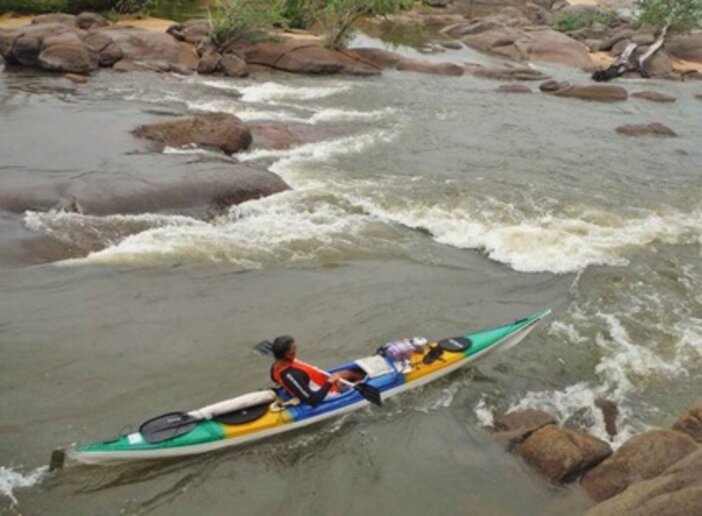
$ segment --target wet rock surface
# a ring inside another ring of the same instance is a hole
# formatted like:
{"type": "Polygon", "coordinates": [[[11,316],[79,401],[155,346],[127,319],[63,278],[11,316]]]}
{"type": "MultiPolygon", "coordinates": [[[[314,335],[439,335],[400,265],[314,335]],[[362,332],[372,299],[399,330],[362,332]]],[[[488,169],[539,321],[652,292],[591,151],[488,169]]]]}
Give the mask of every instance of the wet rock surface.
{"type": "Polygon", "coordinates": [[[678,135],[670,128],[659,122],[654,122],[646,124],[628,124],[617,127],[616,132],[623,135],[637,137],[646,136],[669,137],[674,137],[678,135]]]}
{"type": "Polygon", "coordinates": [[[674,96],[663,94],[658,92],[650,91],[639,91],[631,94],[632,97],[642,99],[648,100],[653,102],[666,103],[671,103],[676,101],[676,98],[674,96]]]}

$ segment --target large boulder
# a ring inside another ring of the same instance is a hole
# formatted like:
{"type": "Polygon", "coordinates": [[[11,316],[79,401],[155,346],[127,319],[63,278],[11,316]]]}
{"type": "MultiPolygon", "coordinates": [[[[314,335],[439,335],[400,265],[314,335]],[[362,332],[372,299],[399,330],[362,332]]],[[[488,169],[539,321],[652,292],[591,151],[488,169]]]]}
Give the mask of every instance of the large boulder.
{"type": "Polygon", "coordinates": [[[201,57],[198,63],[197,73],[201,74],[214,74],[218,69],[223,56],[217,52],[208,52],[201,57]]]}
{"type": "Polygon", "coordinates": [[[649,479],[659,474],[682,458],[698,449],[697,443],[690,436],[673,430],[654,430],[636,436],[630,439],[610,457],[585,475],[582,480],[581,485],[589,495],[597,501],[605,500],[623,491],[629,486],[637,481],[649,479]]]}
{"type": "Polygon", "coordinates": [[[683,36],[676,36],[669,39],[666,44],[665,47],[669,54],[677,58],[702,63],[702,29],[683,36]]]}
{"type": "Polygon", "coordinates": [[[658,476],[633,483],[625,490],[619,494],[595,506],[587,512],[587,516],[606,516],[624,514],[634,514],[638,516],[673,516],[699,514],[702,503],[702,447],[698,449],[675,463],[658,476]]]}
{"type": "Polygon", "coordinates": [[[109,22],[106,18],[96,13],[88,12],[84,12],[79,14],[76,18],[76,24],[80,29],[85,30],[89,30],[95,28],[105,27],[109,26],[109,22]]]}
{"type": "Polygon", "coordinates": [[[117,62],[123,59],[124,55],[121,49],[110,36],[109,33],[98,31],[91,31],[81,39],[89,48],[98,53],[100,66],[108,67],[112,66],[117,62]]]}
{"type": "MultiPolygon", "coordinates": [[[[557,423],[555,419],[549,414],[544,411],[529,409],[512,412],[494,417],[492,426],[490,429],[493,438],[503,445],[507,450],[511,450],[522,442],[533,433],[538,430],[547,425],[553,425],[557,423]]],[[[522,86],[524,85],[518,84],[514,86],[522,86]]]]}
{"type": "MultiPolygon", "coordinates": [[[[673,62],[669,55],[664,50],[659,50],[645,62],[643,68],[647,75],[651,77],[665,77],[670,76],[673,72],[673,62]]],[[[640,47],[634,55],[636,59],[647,50],[647,47],[640,47]]]]}
{"type": "Polygon", "coordinates": [[[380,73],[377,68],[352,57],[344,53],[324,48],[316,44],[291,40],[279,42],[266,42],[251,44],[241,44],[225,49],[225,53],[233,53],[244,59],[248,64],[259,65],[294,73],[315,74],[327,74],[376,75],[380,73]]]}
{"type": "MultiPolygon", "coordinates": [[[[8,51],[3,56],[10,62],[17,62],[25,66],[37,66],[37,59],[43,47],[44,39],[65,34],[65,33],[78,34],[78,30],[60,23],[43,23],[23,26],[8,34],[13,40],[8,51]]],[[[2,45],[6,46],[7,42],[2,45]]]]}
{"type": "Polygon", "coordinates": [[[47,38],[44,40],[43,49],[37,59],[38,65],[42,68],[51,71],[70,73],[78,73],[87,74],[97,69],[99,65],[99,54],[83,43],[75,33],[65,33],[60,35],[47,38]]]}
{"type": "Polygon", "coordinates": [[[576,98],[581,100],[605,102],[614,102],[627,100],[628,95],[627,90],[621,87],[612,85],[588,85],[584,86],[578,85],[570,85],[551,92],[550,94],[561,97],[572,98],[576,98]]]}
{"type": "Polygon", "coordinates": [[[164,71],[172,71],[176,73],[182,73],[186,71],[193,71],[197,69],[199,58],[193,46],[176,40],[168,34],[155,32],[128,27],[111,26],[99,30],[109,36],[122,53],[123,59],[129,62],[140,64],[147,68],[164,69],[163,63],[168,65],[164,71]],[[155,63],[160,65],[148,66],[155,63]]]}
{"type": "Polygon", "coordinates": [[[671,129],[663,124],[656,122],[645,124],[628,124],[617,127],[616,132],[623,135],[630,136],[648,136],[671,137],[677,136],[677,134],[671,129]]]}
{"type": "Polygon", "coordinates": [[[174,24],[169,27],[166,32],[180,41],[184,41],[195,45],[199,44],[202,40],[209,38],[212,28],[211,23],[207,20],[190,20],[182,24],[174,24]]]}
{"type": "Polygon", "coordinates": [[[574,480],[584,472],[606,459],[612,452],[610,446],[605,442],[582,432],[567,429],[552,425],[548,425],[531,434],[517,449],[516,453],[541,474],[554,482],[568,482],[574,480]]]}
{"type": "MultiPolygon", "coordinates": [[[[699,399],[691,408],[679,417],[673,425],[673,429],[684,433],[690,436],[698,442],[702,444],[702,399],[699,399]]],[[[702,94],[698,94],[698,98],[702,99],[702,94]]]]}
{"type": "Polygon", "coordinates": [[[225,75],[231,77],[247,77],[249,74],[249,68],[246,62],[241,58],[233,54],[227,54],[222,56],[219,62],[219,66],[224,74],[225,75]]]}
{"type": "Polygon", "coordinates": [[[189,145],[194,145],[217,148],[228,154],[232,154],[248,148],[252,141],[252,135],[247,125],[234,115],[217,113],[209,113],[174,121],[143,125],[132,131],[135,136],[156,142],[162,148],[166,146],[178,148],[189,145]]]}

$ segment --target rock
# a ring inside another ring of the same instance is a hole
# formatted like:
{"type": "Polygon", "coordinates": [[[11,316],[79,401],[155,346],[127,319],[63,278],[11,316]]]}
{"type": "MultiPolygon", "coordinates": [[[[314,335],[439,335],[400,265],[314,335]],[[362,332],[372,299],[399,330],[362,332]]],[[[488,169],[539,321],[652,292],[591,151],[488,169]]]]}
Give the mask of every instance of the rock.
{"type": "Polygon", "coordinates": [[[631,37],[631,41],[639,45],[645,46],[653,44],[657,39],[654,34],[645,32],[643,33],[636,33],[631,37]]]}
{"type": "Polygon", "coordinates": [[[627,90],[619,86],[607,85],[588,85],[584,86],[575,85],[554,91],[550,94],[561,97],[574,98],[582,100],[604,102],[613,102],[626,100],[628,96],[627,90]]]}
{"type": "Polygon", "coordinates": [[[525,409],[494,417],[492,428],[491,426],[490,430],[494,439],[499,442],[508,450],[512,450],[521,443],[534,432],[547,425],[556,424],[556,420],[549,414],[543,411],[530,409],[525,409]]]}
{"type": "Polygon", "coordinates": [[[16,61],[25,66],[37,66],[37,59],[41,49],[41,41],[39,38],[29,35],[20,35],[14,42],[12,49],[12,55],[16,61]]]}
{"type": "Polygon", "coordinates": [[[206,38],[209,38],[211,31],[211,23],[207,20],[190,20],[182,24],[174,24],[169,27],[166,32],[180,41],[184,41],[196,45],[206,38]]]}
{"type": "MultiPolygon", "coordinates": [[[[678,418],[672,427],[673,429],[686,434],[690,436],[698,442],[702,443],[702,399],[699,399],[692,407],[678,418]]],[[[697,94],[696,97],[702,100],[702,94],[697,94]]]]}
{"type": "Polygon", "coordinates": [[[229,155],[247,149],[252,141],[252,136],[248,126],[234,115],[217,113],[209,113],[194,116],[194,117],[167,122],[143,125],[132,131],[135,136],[148,139],[157,142],[162,146],[181,147],[192,144],[201,146],[218,148],[229,155]]]}
{"type": "Polygon", "coordinates": [[[670,466],[661,474],[652,478],[635,482],[619,494],[595,506],[586,513],[587,516],[607,516],[617,514],[635,514],[639,516],[672,516],[697,514],[702,506],[702,447],[698,449],[670,466]]]}
{"type": "Polygon", "coordinates": [[[549,77],[538,70],[526,67],[487,67],[480,65],[470,64],[465,66],[466,72],[477,77],[488,79],[510,81],[528,81],[543,80],[549,77]]]}
{"type": "Polygon", "coordinates": [[[570,87],[570,83],[563,81],[558,81],[551,79],[553,80],[548,80],[544,82],[539,85],[539,89],[543,92],[553,92],[570,87]]]}
{"type": "Polygon", "coordinates": [[[88,82],[88,77],[84,75],[77,74],[71,73],[66,73],[63,77],[74,83],[79,84],[84,84],[88,82]]]}
{"type": "Polygon", "coordinates": [[[44,24],[58,24],[65,25],[71,27],[77,27],[77,18],[75,15],[59,13],[52,13],[50,14],[44,14],[36,16],[32,19],[31,23],[35,25],[44,24]]]}
{"type": "Polygon", "coordinates": [[[219,65],[225,75],[231,77],[245,77],[249,75],[249,68],[246,61],[235,55],[231,54],[226,54],[221,59],[219,65]]]}
{"type": "Polygon", "coordinates": [[[513,28],[499,25],[494,28],[467,35],[461,39],[464,43],[472,48],[485,52],[496,54],[516,60],[520,60],[523,57],[514,45],[517,39],[521,36],[522,32],[513,28]]]}
{"type": "Polygon", "coordinates": [[[394,68],[404,57],[401,55],[384,49],[376,48],[353,48],[348,51],[358,56],[359,58],[368,63],[379,68],[394,68]]]}
{"type": "Polygon", "coordinates": [[[702,100],[702,93],[697,93],[696,95],[695,93],[695,98],[699,99],[697,100],[702,100]]]}
{"type": "Polygon", "coordinates": [[[217,52],[213,52],[203,55],[200,59],[198,65],[197,72],[200,74],[210,74],[214,73],[218,70],[222,56],[217,52]]]}
{"type": "Polygon", "coordinates": [[[253,137],[253,145],[258,148],[263,148],[281,150],[288,149],[293,146],[305,143],[307,140],[300,129],[294,129],[289,125],[281,125],[280,123],[266,122],[256,122],[248,124],[253,137]]]}
{"type": "MultiPolygon", "coordinates": [[[[654,55],[645,62],[644,69],[650,77],[664,77],[673,73],[673,62],[669,55],[664,50],[658,50],[654,55]]],[[[634,53],[636,58],[648,47],[642,47],[639,52],[634,53]]]]}
{"type": "Polygon", "coordinates": [[[621,55],[624,51],[632,42],[630,39],[622,39],[612,46],[608,54],[613,57],[617,57],[621,55]]]}
{"type": "Polygon", "coordinates": [[[626,28],[620,30],[616,32],[609,38],[604,41],[603,42],[598,50],[607,51],[611,50],[614,45],[623,40],[631,39],[635,35],[635,31],[632,29],[626,28]]]}
{"type": "Polygon", "coordinates": [[[147,69],[180,72],[185,71],[193,71],[197,69],[199,57],[191,45],[177,41],[168,34],[155,32],[127,27],[111,26],[98,30],[109,36],[122,53],[123,59],[135,63],[143,69],[147,69]]]}
{"type": "Polygon", "coordinates": [[[460,76],[464,74],[464,69],[462,66],[452,63],[442,62],[444,63],[436,63],[412,59],[402,59],[397,65],[397,70],[406,71],[411,71],[438,75],[455,76],[460,76]]]}
{"type": "Polygon", "coordinates": [[[510,84],[505,84],[498,87],[497,91],[501,92],[510,93],[532,93],[531,88],[524,84],[514,83],[508,83],[510,84]]]}
{"type": "Polygon", "coordinates": [[[380,73],[378,69],[341,52],[330,50],[317,45],[304,42],[287,40],[282,42],[266,42],[251,44],[244,44],[228,49],[225,53],[234,53],[240,56],[249,64],[261,65],[276,69],[294,73],[315,74],[335,74],[339,73],[364,76],[371,75],[376,75],[380,73]]]}
{"type": "Polygon", "coordinates": [[[99,54],[86,45],[85,45],[75,33],[69,32],[45,38],[43,42],[43,48],[37,59],[37,63],[41,68],[51,71],[85,74],[90,73],[98,69],[99,65],[99,54]]]}
{"type": "Polygon", "coordinates": [[[582,432],[565,429],[553,425],[549,425],[536,431],[519,446],[516,453],[541,474],[554,482],[568,482],[573,480],[590,468],[598,464],[609,456],[613,452],[607,443],[582,432]]]}
{"type": "Polygon", "coordinates": [[[672,137],[678,136],[671,128],[657,122],[646,124],[635,124],[623,125],[616,128],[616,132],[623,135],[639,137],[640,136],[649,136],[672,137]]]}
{"type": "Polygon", "coordinates": [[[463,48],[464,46],[460,42],[454,41],[443,41],[438,44],[447,49],[455,50],[459,50],[463,48]]]}
{"type": "Polygon", "coordinates": [[[640,91],[631,94],[632,97],[648,100],[653,102],[668,103],[676,101],[676,97],[671,96],[652,91],[640,91]]]}
{"type": "Polygon", "coordinates": [[[687,435],[673,430],[653,430],[631,438],[608,459],[587,473],[582,480],[581,485],[590,496],[597,501],[605,500],[623,491],[634,482],[649,479],[659,474],[685,456],[695,451],[698,447],[694,440],[687,435]]]}
{"type": "Polygon", "coordinates": [[[688,35],[680,36],[675,36],[665,43],[665,47],[666,51],[675,58],[702,63],[702,30],[697,30],[688,35]]]}
{"type": "Polygon", "coordinates": [[[19,33],[17,30],[11,29],[4,29],[0,27],[0,54],[3,58],[8,64],[13,64],[18,62],[12,53],[13,44],[15,40],[19,33]]]}
{"type": "Polygon", "coordinates": [[[76,18],[76,24],[80,29],[84,30],[88,30],[94,28],[104,27],[109,26],[109,22],[106,18],[96,13],[88,12],[84,12],[79,14],[76,18]]]}
{"type": "Polygon", "coordinates": [[[601,410],[605,425],[605,429],[608,435],[611,439],[618,434],[617,425],[617,420],[619,413],[617,404],[610,400],[603,398],[597,398],[594,402],[595,406],[601,410]]]}

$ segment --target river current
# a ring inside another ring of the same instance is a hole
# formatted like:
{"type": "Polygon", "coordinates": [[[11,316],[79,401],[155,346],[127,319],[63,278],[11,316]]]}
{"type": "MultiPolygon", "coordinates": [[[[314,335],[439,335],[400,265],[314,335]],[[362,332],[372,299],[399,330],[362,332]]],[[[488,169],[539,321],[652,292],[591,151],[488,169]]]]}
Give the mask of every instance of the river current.
{"type": "MultiPolygon", "coordinates": [[[[43,187],[86,177],[135,182],[245,162],[277,172],[293,190],[237,206],[212,218],[168,212],[96,216],[53,211],[0,212],[0,505],[7,513],[114,514],[270,513],[319,514],[379,511],[388,514],[557,514],[583,509],[588,503],[577,489],[554,489],[500,449],[482,429],[492,412],[518,407],[544,408],[572,427],[583,428],[617,446],[635,432],[668,423],[702,393],[702,124],[702,107],[689,84],[640,80],[622,83],[631,91],[651,89],[675,95],[678,102],[665,106],[636,99],[614,104],[495,92],[497,82],[465,76],[458,78],[389,71],[377,78],[267,76],[241,80],[101,72],[83,86],[43,74],[9,71],[0,74],[0,190],[43,187]],[[42,469],[53,447],[103,438],[167,410],[186,410],[266,385],[268,362],[251,351],[257,341],[287,332],[298,337],[303,358],[324,367],[367,354],[386,341],[415,334],[435,339],[509,321],[547,306],[554,315],[520,346],[420,390],[307,431],[254,446],[176,462],[114,468],[75,468],[50,476],[42,469]],[[150,152],[128,132],[139,124],[208,110],[230,112],[248,121],[270,120],[316,126],[325,139],[284,150],[251,150],[231,159],[197,147],[150,152]],[[613,132],[618,125],[653,121],[671,126],[680,137],[668,139],[629,139],[613,132]],[[602,396],[619,404],[619,435],[610,439],[594,402],[602,396]]],[[[492,62],[466,48],[430,58],[458,62],[492,62]]],[[[582,72],[542,65],[537,67],[559,79],[582,81],[582,72]]],[[[360,37],[358,44],[381,44],[360,37]]]]}

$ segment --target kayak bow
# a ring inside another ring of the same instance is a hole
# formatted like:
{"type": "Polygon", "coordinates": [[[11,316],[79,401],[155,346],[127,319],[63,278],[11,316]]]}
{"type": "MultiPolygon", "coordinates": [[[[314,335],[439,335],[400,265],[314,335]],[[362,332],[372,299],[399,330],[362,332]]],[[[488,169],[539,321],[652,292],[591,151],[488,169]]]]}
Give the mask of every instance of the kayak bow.
{"type": "MultiPolygon", "coordinates": [[[[294,405],[287,394],[279,390],[258,391],[187,413],[192,418],[186,431],[173,431],[173,437],[152,439],[138,431],[109,440],[70,448],[65,451],[67,457],[80,463],[93,464],[194,455],[258,440],[305,426],[367,406],[369,402],[355,389],[350,389],[314,407],[303,404],[294,405]],[[247,415],[246,402],[250,399],[255,409],[247,415]]],[[[521,342],[540,321],[551,312],[547,309],[509,324],[438,341],[415,353],[405,363],[394,362],[380,355],[374,355],[332,368],[329,372],[356,367],[368,373],[364,383],[379,391],[384,399],[435,380],[497,349],[508,349],[521,342]]],[[[61,451],[57,449],[52,457],[52,470],[64,463],[61,451]]]]}

